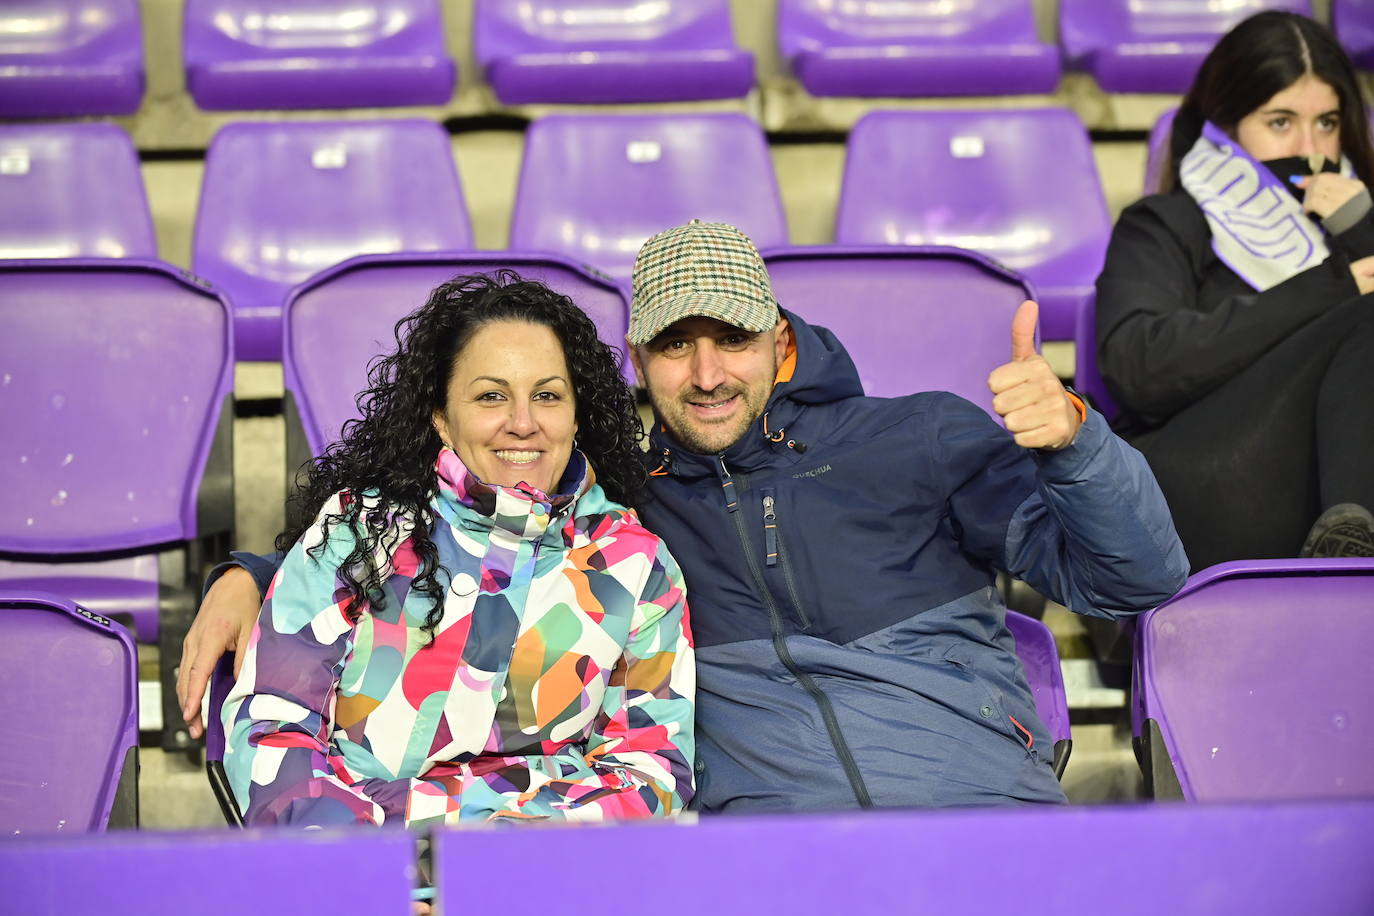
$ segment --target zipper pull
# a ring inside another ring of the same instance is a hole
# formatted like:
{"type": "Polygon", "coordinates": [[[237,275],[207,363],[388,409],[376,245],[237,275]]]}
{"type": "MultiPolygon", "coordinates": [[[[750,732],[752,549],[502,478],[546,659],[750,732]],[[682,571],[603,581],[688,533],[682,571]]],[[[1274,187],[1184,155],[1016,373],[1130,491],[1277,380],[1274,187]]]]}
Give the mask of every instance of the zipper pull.
{"type": "Polygon", "coordinates": [[[727,510],[732,513],[737,511],[738,505],[734,480],[725,464],[722,456],[716,456],[722,481],[722,488],[727,510]]]}
{"type": "Polygon", "coordinates": [[[764,490],[763,501],[763,509],[766,561],[768,567],[776,566],[778,559],[777,532],[775,504],[775,500],[771,490],[764,490]]]}

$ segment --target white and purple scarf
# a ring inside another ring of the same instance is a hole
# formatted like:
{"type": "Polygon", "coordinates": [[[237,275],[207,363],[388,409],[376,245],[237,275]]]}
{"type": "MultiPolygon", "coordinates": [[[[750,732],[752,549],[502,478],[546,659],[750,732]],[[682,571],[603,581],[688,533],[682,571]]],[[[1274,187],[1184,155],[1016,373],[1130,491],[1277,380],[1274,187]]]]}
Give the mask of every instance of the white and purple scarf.
{"type": "MultiPolygon", "coordinates": [[[[1202,209],[1212,233],[1212,247],[1220,259],[1249,285],[1260,293],[1324,261],[1330,253],[1322,230],[1303,210],[1300,202],[1268,168],[1248,155],[1240,145],[1208,121],[1195,145],[1180,162],[1180,183],[1202,209]]],[[[1342,157],[1340,173],[1347,176],[1354,173],[1349,161],[1342,157]]]]}

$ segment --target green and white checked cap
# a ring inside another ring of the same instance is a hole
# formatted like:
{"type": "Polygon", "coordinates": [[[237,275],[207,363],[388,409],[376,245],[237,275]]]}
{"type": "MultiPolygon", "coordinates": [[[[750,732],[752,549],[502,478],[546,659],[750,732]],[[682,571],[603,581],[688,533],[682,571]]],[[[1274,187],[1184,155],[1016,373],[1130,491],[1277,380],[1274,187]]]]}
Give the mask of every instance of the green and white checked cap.
{"type": "Polygon", "coordinates": [[[664,231],[647,240],[638,253],[633,272],[633,294],[628,339],[633,347],[645,344],[677,320],[699,316],[713,318],[748,331],[763,332],[773,328],[780,315],[764,263],[752,241],[734,226],[694,219],[687,224],[664,231]]]}

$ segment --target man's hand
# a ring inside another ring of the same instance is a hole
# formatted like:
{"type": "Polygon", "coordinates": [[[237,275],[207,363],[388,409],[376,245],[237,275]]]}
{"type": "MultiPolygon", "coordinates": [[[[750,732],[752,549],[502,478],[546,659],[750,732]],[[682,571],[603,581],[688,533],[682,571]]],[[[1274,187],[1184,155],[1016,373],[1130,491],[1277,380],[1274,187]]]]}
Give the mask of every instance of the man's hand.
{"type": "Polygon", "coordinates": [[[1015,442],[1023,447],[1055,451],[1071,444],[1082,422],[1078,411],[1047,361],[1034,350],[1034,338],[1038,317],[1038,304],[1028,299],[1018,309],[1013,319],[1011,335],[1011,362],[997,368],[989,375],[988,384],[994,395],[993,408],[1003,418],[1006,428],[1013,434],[1015,442]]]}
{"type": "Polygon", "coordinates": [[[1303,209],[1323,219],[1329,217],[1364,189],[1363,183],[1356,179],[1329,172],[1324,172],[1308,176],[1294,182],[1296,186],[1304,190],[1303,209]]]}
{"type": "Polygon", "coordinates": [[[197,738],[204,734],[204,724],[201,719],[201,704],[213,669],[226,651],[236,651],[234,670],[238,674],[261,603],[258,589],[251,575],[239,566],[225,572],[215,583],[206,595],[184,641],[176,688],[179,705],[191,736],[197,738]]]}

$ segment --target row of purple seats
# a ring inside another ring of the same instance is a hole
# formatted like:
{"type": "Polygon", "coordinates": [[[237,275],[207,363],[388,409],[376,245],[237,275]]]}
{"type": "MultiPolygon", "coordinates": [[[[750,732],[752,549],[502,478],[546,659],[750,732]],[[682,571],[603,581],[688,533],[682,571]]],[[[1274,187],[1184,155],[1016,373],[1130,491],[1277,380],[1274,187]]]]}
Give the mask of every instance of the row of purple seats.
{"type": "MultiPolygon", "coordinates": [[[[234,306],[237,356],[248,361],[281,359],[281,305],[291,287],[355,254],[472,249],[472,234],[447,135],[436,123],[415,121],[236,123],[223,128],[208,147],[191,268],[227,294],[234,306]]],[[[1089,301],[1110,227],[1086,130],[1066,109],[874,113],[861,120],[851,135],[835,234],[837,244],[951,246],[979,251],[1028,276],[1044,307],[1042,325],[1046,339],[1071,338],[1077,312],[1089,301]]],[[[510,250],[557,253],[627,281],[638,246],[652,233],[695,217],[737,224],[763,248],[787,244],[786,220],[766,138],[757,123],[737,114],[552,116],[535,121],[528,130],[508,241],[510,250]]],[[[0,230],[0,257],[148,255],[153,246],[135,160],[126,136],[110,125],[0,126],[0,230]],[[72,227],[64,236],[55,225],[63,219],[72,227]]]]}
{"type": "MultiPolygon", "coordinates": [[[[1262,8],[1281,8],[1311,14],[1310,0],[1061,0],[1059,18],[1062,50],[1037,39],[1032,0],[989,0],[960,4],[894,3],[845,4],[826,0],[778,0],[777,41],[783,57],[807,91],[819,96],[948,96],[1054,92],[1064,59],[1068,66],[1092,73],[1104,90],[1115,92],[1180,92],[1186,87],[1207,49],[1236,21],[1262,8]]],[[[183,46],[187,88],[199,107],[211,110],[375,107],[444,104],[451,98],[458,74],[447,51],[439,0],[373,0],[344,6],[324,0],[185,0],[183,46]]],[[[743,97],[754,85],[754,59],[734,41],[729,0],[526,0],[474,0],[471,40],[484,77],[503,104],[660,102],[743,97]]],[[[140,103],[145,81],[137,0],[20,0],[0,11],[0,70],[0,116],[19,117],[133,113],[140,103]]],[[[1368,0],[1334,0],[1332,22],[1358,62],[1374,66],[1374,22],[1368,0]]]]}

